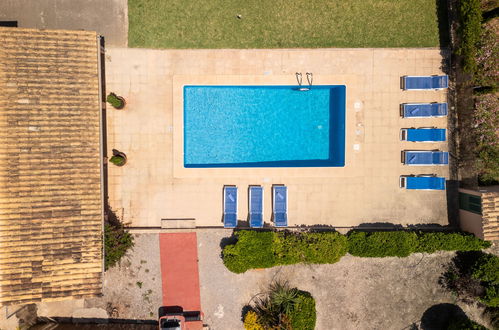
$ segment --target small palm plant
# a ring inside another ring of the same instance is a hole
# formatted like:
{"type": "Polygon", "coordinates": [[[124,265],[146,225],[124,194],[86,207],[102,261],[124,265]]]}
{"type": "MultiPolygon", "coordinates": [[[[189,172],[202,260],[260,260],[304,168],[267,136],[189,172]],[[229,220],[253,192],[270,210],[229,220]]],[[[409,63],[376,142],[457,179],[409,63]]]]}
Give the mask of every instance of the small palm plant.
{"type": "Polygon", "coordinates": [[[296,288],[291,288],[287,282],[275,281],[270,285],[269,290],[266,296],[262,298],[258,298],[255,303],[254,309],[259,318],[259,322],[266,327],[280,329],[291,329],[291,325],[289,316],[294,310],[299,301],[299,290],[296,288]]]}
{"type": "Polygon", "coordinates": [[[123,109],[126,103],[124,98],[115,94],[116,93],[111,93],[107,96],[106,101],[109,103],[115,108],[118,109],[123,109]]]}

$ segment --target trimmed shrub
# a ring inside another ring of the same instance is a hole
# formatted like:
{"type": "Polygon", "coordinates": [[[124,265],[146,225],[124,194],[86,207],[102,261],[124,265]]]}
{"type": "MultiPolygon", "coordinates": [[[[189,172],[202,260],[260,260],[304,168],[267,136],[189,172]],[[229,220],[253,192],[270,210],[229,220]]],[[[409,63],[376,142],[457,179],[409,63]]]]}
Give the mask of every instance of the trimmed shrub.
{"type": "Polygon", "coordinates": [[[108,161],[117,166],[122,166],[124,165],[126,161],[124,157],[115,155],[113,155],[108,161]]]}
{"type": "Polygon", "coordinates": [[[429,253],[433,253],[440,250],[453,251],[476,251],[491,246],[490,242],[481,240],[470,234],[458,233],[428,232],[395,231],[379,232],[362,232],[354,231],[349,233],[348,238],[348,252],[354,256],[365,257],[406,257],[413,253],[422,252],[429,253]]]}
{"type": "Polygon", "coordinates": [[[386,257],[390,256],[405,257],[409,256],[413,252],[417,242],[417,234],[413,232],[401,231],[373,232],[359,232],[354,231],[348,234],[348,252],[354,256],[365,257],[386,257]]]}
{"type": "Polygon", "coordinates": [[[121,109],[124,105],[124,103],[122,99],[118,98],[118,97],[115,93],[111,93],[107,96],[106,100],[107,102],[117,109],[121,109]]]}
{"type": "Polygon", "coordinates": [[[433,253],[440,250],[451,251],[477,251],[489,247],[492,243],[481,240],[470,234],[457,233],[431,232],[433,233],[421,232],[418,235],[417,244],[413,252],[420,252],[433,253]]]}
{"type": "Polygon", "coordinates": [[[300,263],[336,263],[347,251],[347,240],[345,236],[335,232],[309,233],[271,232],[249,231],[244,230],[235,232],[238,241],[234,244],[225,246],[222,253],[224,263],[229,270],[236,273],[242,273],[249,269],[258,268],[267,268],[279,265],[286,265],[300,263]]]}
{"type": "Polygon", "coordinates": [[[454,233],[401,231],[369,232],[353,231],[349,233],[347,237],[336,232],[303,233],[242,230],[235,232],[237,242],[223,248],[222,255],[225,266],[234,273],[242,273],[250,269],[259,268],[267,268],[279,265],[287,265],[299,263],[322,264],[330,264],[338,262],[347,252],[355,256],[364,257],[386,257],[390,256],[407,257],[412,253],[421,252],[431,253],[441,250],[477,251],[490,246],[490,242],[481,240],[470,234],[454,233]]]}
{"type": "Polygon", "coordinates": [[[346,254],[347,250],[347,241],[346,237],[336,232],[306,233],[302,233],[278,232],[274,237],[274,241],[273,248],[277,263],[282,265],[300,263],[312,263],[321,264],[338,262],[342,256],[346,254]]]}
{"type": "Polygon", "coordinates": [[[242,273],[249,269],[256,268],[268,268],[275,265],[275,258],[272,250],[272,246],[275,233],[273,232],[245,231],[239,231],[235,233],[237,239],[237,243],[233,245],[229,245],[225,246],[222,253],[225,266],[231,271],[235,273],[242,273]]]}
{"type": "Polygon", "coordinates": [[[309,292],[300,291],[298,297],[298,301],[295,307],[295,311],[299,311],[299,313],[295,312],[289,315],[292,329],[309,330],[314,330],[316,322],[316,312],[315,301],[309,292]]]}

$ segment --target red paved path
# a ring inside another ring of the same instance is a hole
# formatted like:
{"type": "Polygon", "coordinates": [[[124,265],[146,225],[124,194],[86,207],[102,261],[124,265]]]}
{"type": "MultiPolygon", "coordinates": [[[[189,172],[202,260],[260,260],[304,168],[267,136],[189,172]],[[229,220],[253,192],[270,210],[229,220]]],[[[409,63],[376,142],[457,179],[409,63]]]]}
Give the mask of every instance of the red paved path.
{"type": "Polygon", "coordinates": [[[168,233],[159,235],[162,280],[163,306],[179,306],[183,307],[184,311],[201,311],[199,281],[197,251],[197,240],[196,233],[168,233]]]}

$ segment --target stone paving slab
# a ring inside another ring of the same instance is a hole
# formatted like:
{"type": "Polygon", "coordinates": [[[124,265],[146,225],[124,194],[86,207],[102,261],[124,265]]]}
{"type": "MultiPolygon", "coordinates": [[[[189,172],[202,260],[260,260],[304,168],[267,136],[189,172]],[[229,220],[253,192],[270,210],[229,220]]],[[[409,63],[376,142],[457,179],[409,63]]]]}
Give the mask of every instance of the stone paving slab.
{"type": "Polygon", "coordinates": [[[426,223],[447,224],[446,192],[406,191],[399,188],[399,176],[405,174],[435,174],[448,177],[448,167],[408,167],[401,164],[401,149],[434,149],[447,150],[447,143],[426,143],[416,144],[399,141],[400,128],[433,126],[447,128],[447,118],[421,119],[402,119],[399,114],[400,102],[441,102],[446,100],[446,91],[404,91],[400,89],[400,77],[404,75],[422,75],[441,74],[442,53],[440,49],[309,49],[275,50],[162,50],[107,48],[106,53],[106,75],[107,91],[123,95],[127,100],[127,107],[121,111],[108,108],[108,154],[113,147],[127,153],[128,163],[123,167],[109,166],[109,195],[112,208],[123,210],[124,220],[133,226],[160,227],[162,218],[196,218],[196,226],[222,226],[222,185],[230,184],[239,186],[239,219],[242,226],[247,218],[247,185],[260,183],[266,191],[264,218],[267,225],[271,225],[271,184],[286,184],[289,189],[289,224],[293,226],[321,224],[338,227],[352,227],[363,223],[386,222],[404,225],[426,223]],[[314,84],[347,83],[346,164],[345,168],[200,169],[183,169],[182,158],[182,108],[182,85],[204,83],[217,84],[296,84],[295,72],[314,72],[314,84]]]}

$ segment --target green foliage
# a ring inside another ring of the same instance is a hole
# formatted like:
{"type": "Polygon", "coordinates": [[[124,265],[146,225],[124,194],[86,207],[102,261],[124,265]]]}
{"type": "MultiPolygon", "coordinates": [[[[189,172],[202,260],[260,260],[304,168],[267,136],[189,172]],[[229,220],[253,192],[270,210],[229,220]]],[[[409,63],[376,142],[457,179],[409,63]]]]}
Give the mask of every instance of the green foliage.
{"type": "Polygon", "coordinates": [[[485,289],[485,294],[483,298],[480,300],[486,305],[492,307],[499,307],[499,285],[497,285],[487,284],[486,288],[485,289]]]}
{"type": "Polygon", "coordinates": [[[121,156],[117,155],[113,155],[108,161],[117,166],[121,166],[125,164],[125,158],[121,156]]]}
{"type": "Polygon", "coordinates": [[[335,263],[347,252],[347,238],[337,232],[307,233],[271,232],[247,231],[239,231],[235,233],[238,241],[234,244],[225,246],[223,250],[223,261],[227,268],[233,272],[238,273],[242,273],[249,269],[258,268],[266,268],[278,265],[285,265],[299,263],[335,263]]]}
{"type": "Polygon", "coordinates": [[[246,314],[244,318],[245,329],[259,329],[258,325],[266,329],[289,329],[312,330],[315,328],[316,318],[315,299],[307,292],[301,291],[296,288],[292,288],[285,282],[275,282],[270,285],[269,291],[262,297],[256,299],[254,306],[246,314]],[[257,322],[257,326],[253,325],[257,322]]]}
{"type": "Polygon", "coordinates": [[[257,313],[254,311],[250,310],[245,314],[244,319],[244,326],[245,330],[264,330],[264,328],[259,322],[257,313]]]}
{"type": "Polygon", "coordinates": [[[456,233],[399,231],[371,232],[351,231],[347,237],[336,232],[310,232],[300,233],[278,231],[280,232],[243,230],[235,232],[237,242],[224,246],[222,254],[224,264],[231,272],[242,273],[253,268],[267,268],[279,265],[287,265],[299,263],[320,264],[330,264],[338,262],[346,252],[358,257],[384,257],[391,256],[406,257],[412,253],[421,252],[431,253],[441,250],[477,251],[490,246],[490,242],[481,240],[470,234],[456,233]]]}
{"type": "Polygon", "coordinates": [[[320,264],[337,262],[347,251],[347,244],[346,237],[336,232],[304,233],[299,234],[287,232],[278,232],[274,234],[273,251],[278,264],[313,263],[320,264]]]}
{"type": "Polygon", "coordinates": [[[480,281],[482,285],[485,289],[485,295],[481,297],[481,301],[488,306],[493,307],[499,307],[499,257],[489,254],[482,254],[475,262],[471,269],[471,277],[480,281]]]}
{"type": "Polygon", "coordinates": [[[477,48],[482,32],[482,13],[480,0],[463,0],[459,2],[458,12],[459,14],[460,26],[458,32],[461,40],[459,45],[458,54],[463,57],[463,67],[465,72],[472,73],[476,72],[477,68],[476,57],[478,53],[478,48],[477,48]]]}
{"type": "Polygon", "coordinates": [[[390,256],[407,257],[413,252],[417,242],[417,236],[415,232],[401,231],[373,232],[362,232],[354,231],[348,234],[348,252],[354,256],[367,257],[385,257],[390,256]]]}
{"type": "Polygon", "coordinates": [[[123,107],[124,105],[123,101],[119,98],[117,96],[115,93],[111,93],[107,96],[106,101],[109,103],[115,108],[119,109],[123,107]]]}
{"type": "Polygon", "coordinates": [[[105,226],[104,244],[105,248],[105,268],[106,270],[114,266],[126,253],[129,248],[133,247],[133,236],[120,224],[113,224],[106,223],[105,226]]]}
{"type": "Polygon", "coordinates": [[[278,281],[271,284],[269,292],[269,298],[272,304],[279,307],[280,312],[289,315],[295,308],[298,302],[298,298],[299,290],[296,288],[290,288],[286,282],[280,282],[278,281]]]}
{"type": "Polygon", "coordinates": [[[475,263],[472,268],[472,277],[480,280],[484,282],[488,282],[492,284],[499,284],[499,257],[491,254],[482,254],[475,263]]]}
{"type": "Polygon", "coordinates": [[[313,297],[307,292],[301,291],[298,297],[298,301],[295,308],[300,313],[290,313],[290,320],[292,329],[309,330],[314,330],[316,321],[316,314],[315,301],[313,297]]]}
{"type": "Polygon", "coordinates": [[[465,300],[478,300],[487,306],[492,308],[493,314],[496,319],[499,314],[495,308],[499,307],[499,257],[491,254],[487,254],[480,251],[478,252],[459,252],[453,260],[453,264],[450,264],[449,269],[443,276],[444,284],[446,288],[451,290],[465,300]]]}
{"type": "Polygon", "coordinates": [[[275,233],[271,232],[245,231],[240,231],[235,233],[237,239],[237,243],[233,245],[228,245],[223,248],[223,261],[226,267],[231,271],[235,273],[242,273],[249,269],[256,268],[268,268],[275,265],[275,258],[272,250],[273,240],[275,233]]]}
{"type": "Polygon", "coordinates": [[[447,328],[447,330],[487,330],[487,328],[470,319],[466,317],[463,317],[459,318],[452,318],[447,328]]]}
{"type": "Polygon", "coordinates": [[[480,181],[485,184],[489,183],[494,184],[499,181],[499,143],[495,145],[483,145],[480,149],[478,156],[478,166],[480,173],[480,181]]]}
{"type": "Polygon", "coordinates": [[[490,242],[481,240],[470,234],[457,233],[429,232],[418,232],[417,246],[415,248],[414,252],[420,252],[433,253],[440,250],[453,251],[477,251],[491,246],[490,242]]]}
{"type": "Polygon", "coordinates": [[[376,232],[367,232],[351,231],[348,236],[348,252],[354,256],[365,257],[405,257],[418,252],[433,253],[440,250],[455,251],[453,250],[466,251],[476,251],[490,246],[490,242],[481,240],[470,234],[459,233],[427,232],[396,231],[376,232]]]}

